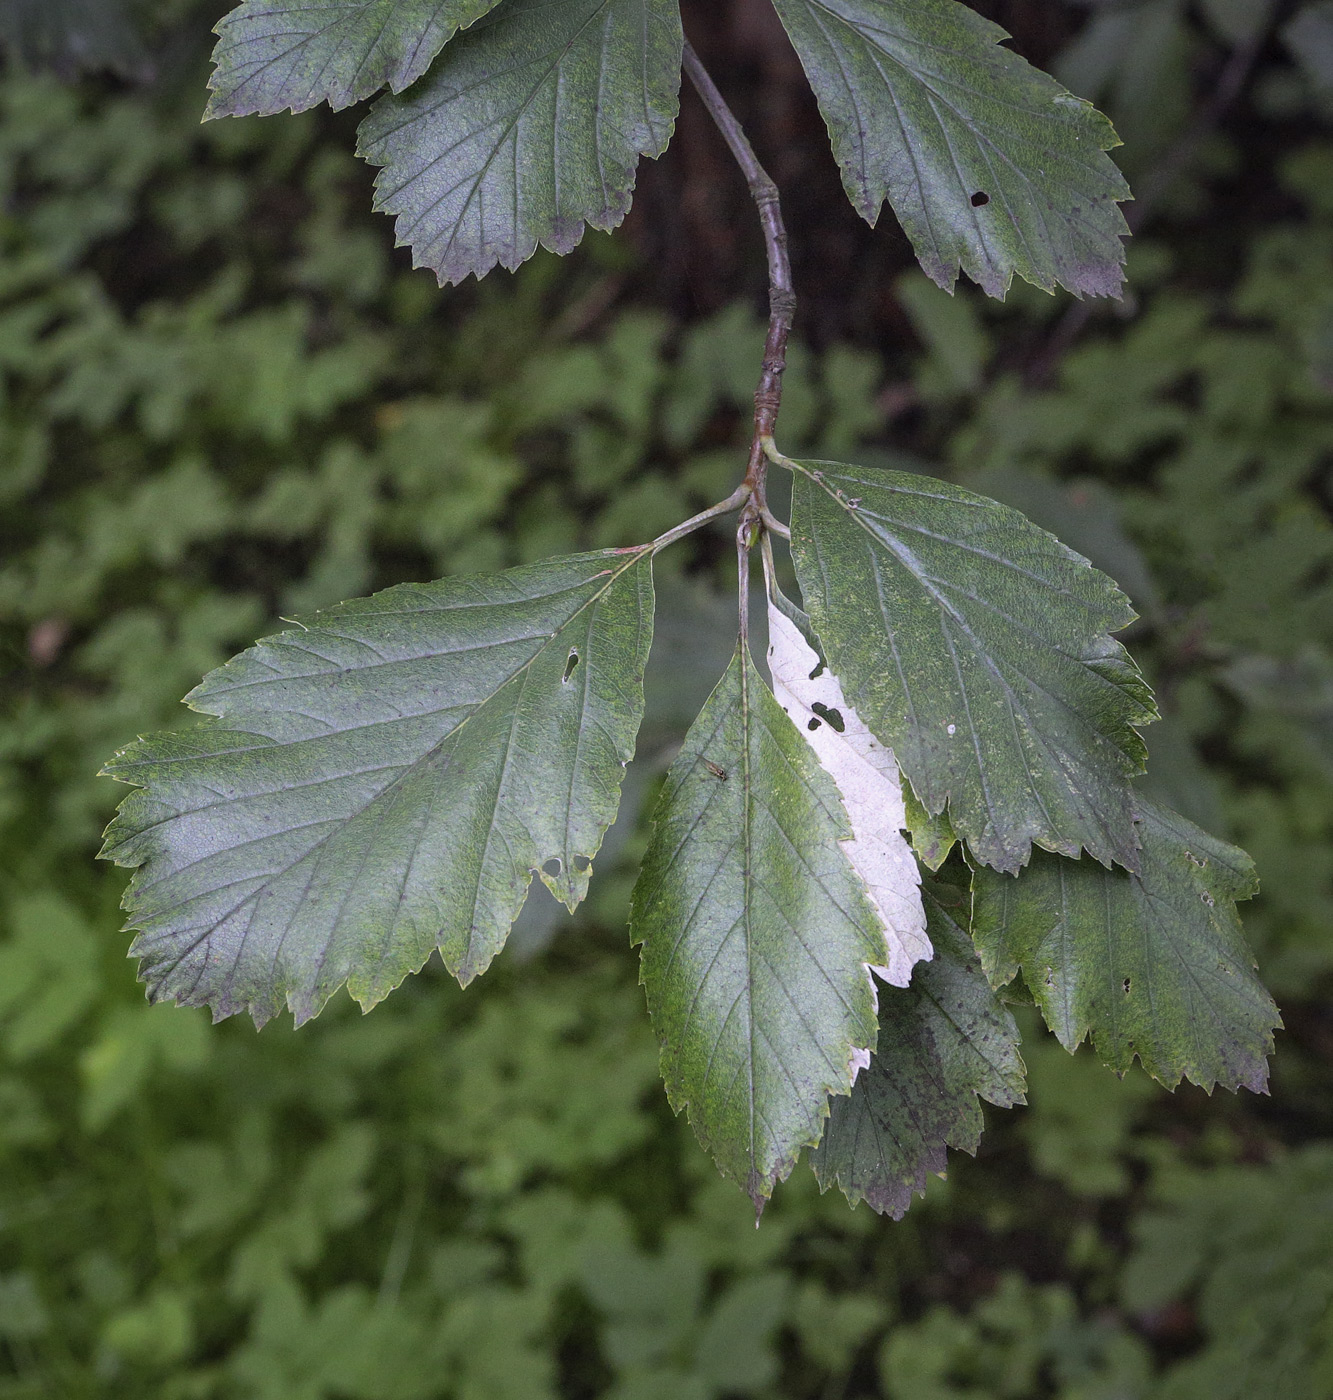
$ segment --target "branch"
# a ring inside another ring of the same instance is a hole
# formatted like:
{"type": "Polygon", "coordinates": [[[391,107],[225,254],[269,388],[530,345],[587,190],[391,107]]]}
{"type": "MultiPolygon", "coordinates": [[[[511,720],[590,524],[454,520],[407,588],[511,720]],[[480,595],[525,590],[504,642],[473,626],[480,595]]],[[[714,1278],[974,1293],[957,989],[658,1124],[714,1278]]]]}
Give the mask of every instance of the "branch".
{"type": "Polygon", "coordinates": [[[741,126],[687,39],[683,54],[685,70],[744,175],[758,211],[764,238],[768,265],[770,318],[760,378],[755,395],[755,429],[745,483],[751,494],[743,518],[765,523],[770,519],[765,492],[767,461],[763,444],[772,439],[781,402],[782,378],[786,363],[786,348],[796,308],[787,241],[777,186],[759,162],[741,126]]]}

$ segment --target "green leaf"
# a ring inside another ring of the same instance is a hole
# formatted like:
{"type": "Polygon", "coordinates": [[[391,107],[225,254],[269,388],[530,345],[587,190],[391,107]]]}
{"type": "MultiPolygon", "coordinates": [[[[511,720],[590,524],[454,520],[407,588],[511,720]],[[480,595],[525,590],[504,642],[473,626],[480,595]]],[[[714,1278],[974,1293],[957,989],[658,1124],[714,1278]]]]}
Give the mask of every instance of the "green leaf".
{"type": "Polygon", "coordinates": [[[855,1060],[875,1043],[875,1000],[868,967],[884,959],[885,934],[841,846],[852,832],[833,781],[763,682],[742,646],[688,734],[655,810],[653,836],[632,898],[632,942],[642,945],[641,979],[662,1048],[662,1070],[675,1111],[688,1106],[690,1123],[725,1175],[741,1183],[758,1206],[790,1171],[801,1148],[819,1140],[831,1095],[848,1093],[855,1060]]]}
{"type": "Polygon", "coordinates": [[[903,791],[905,823],[917,859],[933,872],[938,871],[955,846],[957,839],[946,812],[930,815],[916,798],[909,784],[904,784],[903,791]]]}
{"type": "Polygon", "coordinates": [[[1121,235],[1129,232],[1117,205],[1130,191],[1106,151],[1119,143],[1107,118],[1015,54],[997,46],[1006,33],[955,0],[774,0],[820,103],[849,198],[872,225],[887,197],[910,238],[924,271],[940,286],[952,291],[960,268],[994,296],[1003,296],[1015,273],[1049,291],[1059,284],[1078,295],[1118,295],[1123,278],[1121,235]]]}
{"type": "Polygon", "coordinates": [[[398,93],[418,79],[451,36],[492,9],[498,0],[245,0],[215,26],[219,39],[213,55],[215,71],[208,82],[213,91],[206,115],[216,117],[304,111],[326,100],[334,110],[348,107],[386,86],[398,93]]]}
{"type": "Polygon", "coordinates": [[[924,888],[929,934],[937,956],[930,962],[916,965],[910,988],[880,988],[878,1047],[867,1068],[860,1071],[850,1097],[834,1099],[824,1137],[810,1159],[823,1190],[836,1183],[854,1205],[863,1198],[877,1211],[901,1219],[915,1193],[924,1192],[928,1173],[944,1173],[947,1146],[975,1153],[983,1130],[979,1097],[1004,1108],[1024,1102],[1024,1067],[1018,1051],[1019,1035],[1012,1017],[991,992],[956,907],[962,896],[945,885],[924,888]]]}
{"type": "Polygon", "coordinates": [[[582,239],[585,223],[606,231],[620,224],[629,207],[638,157],[660,155],[670,139],[678,106],[683,39],[676,0],[505,0],[491,14],[448,46],[420,88],[405,96],[380,99],[360,129],[359,153],[382,170],[376,180],[376,208],[395,215],[398,243],[412,246],[414,266],[433,268],[442,284],[483,275],[498,263],[513,270],[541,245],[566,254],[582,239]]]}
{"type": "Polygon", "coordinates": [[[344,980],[363,1007],[377,1002],[439,947],[446,966],[464,983],[486,969],[521,909],[533,871],[572,909],[587,891],[591,860],[616,812],[624,763],[631,757],[643,707],[642,678],[652,634],[651,554],[615,550],[558,559],[496,575],[398,587],[318,613],[306,624],[263,641],[205,678],[186,703],[219,719],[182,733],[141,739],[118,755],[105,772],[142,789],[126,799],[108,831],[103,856],[140,869],[125,896],[142,973],[153,998],[210,1005],[219,1018],[247,1008],[261,1025],[287,1002],[300,1022],[314,1015],[344,980]]]}
{"type": "Polygon", "coordinates": [[[1256,974],[1234,904],[1258,890],[1253,864],[1245,853],[1210,836],[1174,812],[1140,800],[1138,809],[1143,854],[1140,873],[1105,869],[1091,861],[1040,855],[1016,879],[978,869],[974,881],[973,934],[992,985],[1008,983],[1019,970],[1051,1029],[1070,1052],[1089,1036],[1098,1055],[1118,1073],[1128,1071],[1136,1056],[1150,1074],[1172,1088],[1184,1077],[1204,1087],[1265,1089],[1274,1028],[1281,1024],[1276,1008],[1256,974]]]}
{"type": "Polygon", "coordinates": [[[891,747],[923,808],[933,817],[947,808],[952,828],[984,863],[1012,871],[1024,864],[1031,842],[1073,856],[1083,847],[1105,863],[1138,864],[1129,778],[1142,770],[1145,749],[1135,727],[1156,717],[1149,689],[1125,650],[1107,634],[1133,620],[1134,612],[1112,581],[1017,512],[937,479],[827,463],[790,463],[794,470],[791,546],[807,610],[848,699],[876,736],[891,747]]]}

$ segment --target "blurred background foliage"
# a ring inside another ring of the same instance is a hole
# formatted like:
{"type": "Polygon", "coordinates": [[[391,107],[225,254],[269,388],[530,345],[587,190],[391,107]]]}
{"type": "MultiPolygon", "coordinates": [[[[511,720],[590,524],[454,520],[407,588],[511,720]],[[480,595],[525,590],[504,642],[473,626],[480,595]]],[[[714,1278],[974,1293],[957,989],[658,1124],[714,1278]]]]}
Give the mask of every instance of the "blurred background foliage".
{"type": "Polygon", "coordinates": [[[624,922],[644,799],[730,649],[725,536],[705,536],[662,560],[660,621],[640,756],[590,900],[574,921],[535,901],[500,964],[466,995],[430,968],[363,1021],[344,999],[299,1034],[146,1005],[116,929],[123,875],[90,859],[118,793],[96,769],[138,731],[187,722],[176,702],[204,671],[290,615],[389,584],[644,539],[727,492],[738,473],[759,346],[763,262],[742,186],[692,100],[622,234],[443,295],[392,251],[343,113],[199,125],[213,5],[192,1],[0,0],[0,1391],[0,1396],[407,1400],[763,1400],[1328,1400],[1333,1381],[1333,369],[1333,7],[1226,0],[1005,1],[985,6],[1027,54],[1112,111],[1140,199],[1125,303],[1088,309],[1017,287],[1003,306],[928,286],[894,227],[866,230],[848,210],[794,61],[759,0],[686,4],[687,24],[786,188],[804,304],[782,420],[786,448],[941,473],[1021,507],[1119,579],[1143,615],[1129,639],[1159,688],[1167,718],[1150,731],[1151,786],[1195,819],[1254,853],[1265,885],[1246,922],[1285,1017],[1269,1099],[1122,1082],[1024,1022],[1031,1108],[993,1115],[978,1161],[962,1157],[899,1225],[819,1194],[804,1169],[779,1191],[761,1226],[666,1109],[624,922]]]}

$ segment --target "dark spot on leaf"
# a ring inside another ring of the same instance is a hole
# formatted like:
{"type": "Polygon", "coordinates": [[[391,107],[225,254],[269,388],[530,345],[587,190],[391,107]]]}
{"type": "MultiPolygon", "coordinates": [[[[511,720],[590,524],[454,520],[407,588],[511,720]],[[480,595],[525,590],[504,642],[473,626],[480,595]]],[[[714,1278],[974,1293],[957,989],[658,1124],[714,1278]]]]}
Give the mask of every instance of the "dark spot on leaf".
{"type": "Polygon", "coordinates": [[[821,658],[815,668],[809,675],[808,679],[813,680],[818,678],[825,671],[826,667],[824,660],[821,658]]]}
{"type": "Polygon", "coordinates": [[[987,205],[990,201],[989,195],[983,191],[977,191],[971,197],[971,203],[973,207],[979,207],[987,205]]]}
{"type": "Polygon", "coordinates": [[[1127,977],[1123,982],[1123,991],[1126,996],[1130,995],[1131,987],[1131,979],[1127,977]]]}
{"type": "Polygon", "coordinates": [[[563,683],[568,683],[575,670],[579,663],[579,655],[576,649],[571,648],[564,671],[563,678],[563,683]]]}
{"type": "Polygon", "coordinates": [[[1215,902],[1213,896],[1208,892],[1206,891],[1201,894],[1201,898],[1205,905],[1211,908],[1214,907],[1215,902]]]}
{"type": "Polygon", "coordinates": [[[817,718],[811,718],[808,723],[807,727],[809,731],[813,732],[819,728],[821,721],[817,718]]]}
{"type": "Polygon", "coordinates": [[[839,710],[824,705],[820,702],[814,702],[811,707],[813,712],[821,717],[838,733],[844,733],[846,728],[844,720],[839,710]]]}
{"type": "Polygon", "coordinates": [[[559,877],[563,869],[563,864],[560,858],[552,858],[544,863],[542,869],[545,874],[551,878],[555,878],[559,877]]]}

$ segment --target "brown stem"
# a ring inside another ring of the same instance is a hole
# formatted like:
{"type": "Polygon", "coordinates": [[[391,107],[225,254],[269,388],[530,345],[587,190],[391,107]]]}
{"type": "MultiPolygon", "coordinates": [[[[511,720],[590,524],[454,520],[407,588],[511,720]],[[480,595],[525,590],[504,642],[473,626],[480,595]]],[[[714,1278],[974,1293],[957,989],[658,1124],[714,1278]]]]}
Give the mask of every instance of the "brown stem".
{"type": "Polygon", "coordinates": [[[755,395],[754,434],[745,482],[751,493],[742,515],[742,524],[763,522],[767,516],[766,485],[767,461],[763,443],[772,438],[781,402],[782,378],[786,363],[786,349],[796,307],[785,227],[781,212],[778,188],[758,160],[740,124],[687,39],[683,53],[684,69],[744,174],[762,226],[768,263],[770,318],[761,372],[755,395]]]}

